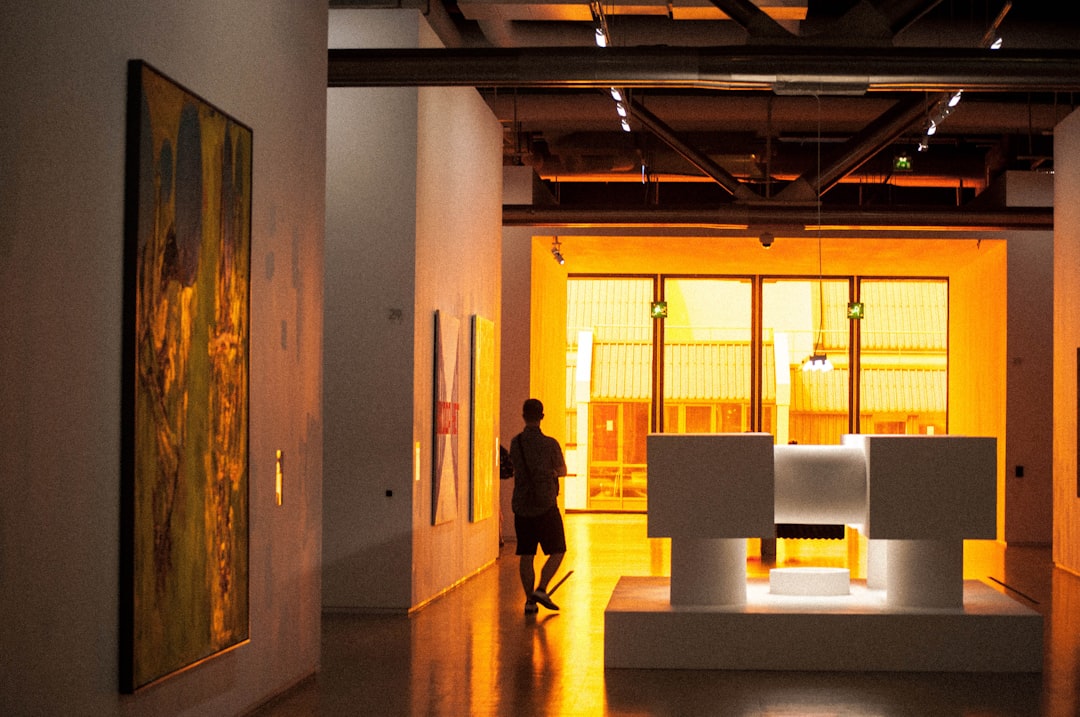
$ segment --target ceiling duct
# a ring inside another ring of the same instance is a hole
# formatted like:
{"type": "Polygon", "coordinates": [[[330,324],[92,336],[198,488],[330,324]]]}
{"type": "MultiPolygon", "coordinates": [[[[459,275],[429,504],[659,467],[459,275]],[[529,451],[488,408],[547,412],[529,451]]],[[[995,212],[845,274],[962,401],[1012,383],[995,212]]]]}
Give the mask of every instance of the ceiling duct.
{"type": "Polygon", "coordinates": [[[756,46],[699,48],[695,47],[550,47],[414,49],[330,49],[328,57],[328,87],[457,86],[486,87],[658,87],[771,91],[778,86],[866,87],[868,91],[883,90],[947,92],[963,87],[966,91],[1080,91],[1080,52],[1071,50],[1005,50],[930,48],[805,48],[756,46]]]}
{"type": "Polygon", "coordinates": [[[881,227],[922,229],[929,228],[947,228],[953,231],[976,230],[1053,230],[1053,208],[995,209],[981,211],[932,207],[840,208],[826,207],[784,206],[773,202],[759,205],[734,204],[702,208],[631,208],[506,205],[503,209],[503,225],[558,228],[618,227],[626,228],[685,227],[744,229],[752,226],[779,225],[811,228],[818,226],[851,229],[881,227]]]}

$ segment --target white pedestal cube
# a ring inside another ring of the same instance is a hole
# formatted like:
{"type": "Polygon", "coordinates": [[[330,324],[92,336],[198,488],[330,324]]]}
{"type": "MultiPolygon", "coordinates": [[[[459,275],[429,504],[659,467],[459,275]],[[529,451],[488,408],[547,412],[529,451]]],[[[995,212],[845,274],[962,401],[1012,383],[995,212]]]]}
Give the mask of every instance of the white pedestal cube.
{"type": "Polygon", "coordinates": [[[764,433],[740,433],[736,434],[650,434],[647,438],[648,484],[648,537],[693,538],[731,538],[770,537],[774,536],[774,464],[772,435],[764,433]]]}
{"type": "Polygon", "coordinates": [[[862,447],[865,457],[867,476],[867,536],[872,539],[935,540],[996,539],[997,462],[996,438],[949,436],[844,435],[842,445],[862,447]]]}

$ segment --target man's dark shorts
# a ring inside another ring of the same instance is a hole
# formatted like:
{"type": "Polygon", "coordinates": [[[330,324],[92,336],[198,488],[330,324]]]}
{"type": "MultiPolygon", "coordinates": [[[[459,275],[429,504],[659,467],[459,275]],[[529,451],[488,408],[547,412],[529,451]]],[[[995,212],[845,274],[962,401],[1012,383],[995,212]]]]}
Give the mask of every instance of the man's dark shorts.
{"type": "Polygon", "coordinates": [[[526,517],[515,515],[515,528],[517,539],[516,555],[536,555],[538,543],[545,554],[549,555],[566,552],[566,545],[563,521],[558,507],[554,507],[540,516],[526,517]]]}

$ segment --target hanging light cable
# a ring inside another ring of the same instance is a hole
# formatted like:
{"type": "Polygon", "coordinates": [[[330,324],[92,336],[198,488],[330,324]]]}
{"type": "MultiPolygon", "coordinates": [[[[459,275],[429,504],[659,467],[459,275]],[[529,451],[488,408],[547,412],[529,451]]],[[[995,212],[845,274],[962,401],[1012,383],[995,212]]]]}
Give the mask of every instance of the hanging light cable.
{"type": "MultiPolygon", "coordinates": [[[[818,281],[819,311],[816,332],[813,337],[813,346],[811,354],[804,362],[802,366],[802,372],[810,371],[827,372],[833,370],[833,365],[824,350],[824,322],[825,308],[823,282],[823,258],[821,230],[822,199],[820,185],[816,188],[817,200],[817,239],[818,261],[818,281]]],[[[818,175],[820,178],[821,166],[821,108],[820,97],[816,96],[818,107],[818,123],[817,162],[818,175]]]]}

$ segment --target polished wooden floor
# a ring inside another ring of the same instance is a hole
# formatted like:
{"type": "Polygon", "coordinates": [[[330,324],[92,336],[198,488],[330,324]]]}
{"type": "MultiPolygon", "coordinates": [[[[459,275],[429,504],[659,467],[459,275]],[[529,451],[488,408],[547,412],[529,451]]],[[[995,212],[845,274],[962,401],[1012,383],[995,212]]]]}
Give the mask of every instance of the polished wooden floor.
{"type": "MultiPolygon", "coordinates": [[[[670,575],[669,542],[647,539],[644,515],[568,515],[566,519],[569,549],[563,571],[575,571],[554,597],[563,610],[525,617],[512,543],[504,547],[498,562],[410,616],[328,614],[323,617],[322,668],[316,676],[254,713],[259,717],[291,717],[303,715],[560,715],[828,717],[1031,716],[1076,717],[1080,714],[1080,578],[1052,567],[1049,550],[969,543],[965,552],[965,577],[980,579],[1042,613],[1045,619],[1045,660],[1042,674],[729,672],[665,670],[604,670],[604,609],[620,575],[670,575]]],[[[806,545],[819,553],[814,559],[858,562],[858,555],[835,553],[841,541],[781,541],[777,560],[787,565],[809,560],[806,545]]],[[[769,568],[755,557],[749,567],[750,574],[769,568]]]]}

